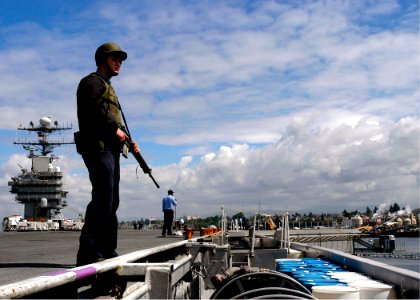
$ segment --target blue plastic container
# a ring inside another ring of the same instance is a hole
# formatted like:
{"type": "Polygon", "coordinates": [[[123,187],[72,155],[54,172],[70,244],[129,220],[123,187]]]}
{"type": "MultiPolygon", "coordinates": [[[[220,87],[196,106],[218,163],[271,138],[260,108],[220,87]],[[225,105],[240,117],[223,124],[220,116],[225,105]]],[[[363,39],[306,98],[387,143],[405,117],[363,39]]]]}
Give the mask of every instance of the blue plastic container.
{"type": "Polygon", "coordinates": [[[333,263],[317,258],[303,258],[299,260],[294,259],[292,260],[282,260],[276,262],[276,270],[280,272],[284,273],[292,277],[297,280],[310,289],[314,286],[323,286],[327,285],[332,286],[336,285],[339,286],[347,286],[347,283],[345,283],[336,278],[332,278],[331,275],[335,272],[345,272],[346,270],[341,269],[341,267],[333,263]]]}

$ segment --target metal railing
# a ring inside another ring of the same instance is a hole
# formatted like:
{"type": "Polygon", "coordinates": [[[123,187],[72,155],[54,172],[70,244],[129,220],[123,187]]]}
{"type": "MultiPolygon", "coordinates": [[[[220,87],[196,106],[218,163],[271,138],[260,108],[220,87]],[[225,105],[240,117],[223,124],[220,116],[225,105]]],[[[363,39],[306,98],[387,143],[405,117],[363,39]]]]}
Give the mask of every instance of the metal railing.
{"type": "MultiPolygon", "coordinates": [[[[190,271],[188,264],[191,260],[191,256],[187,252],[186,243],[193,243],[203,239],[205,237],[200,237],[189,240],[184,240],[166,245],[156,247],[137,251],[100,262],[74,268],[70,269],[66,269],[5,285],[0,287],[0,298],[19,298],[37,295],[38,299],[40,294],[46,298],[58,298],[58,295],[65,295],[70,298],[77,296],[78,290],[81,286],[85,286],[95,282],[100,274],[111,273],[120,276],[127,276],[129,271],[137,270],[136,275],[144,275],[145,271],[139,272],[139,268],[142,268],[141,263],[134,263],[166,252],[171,252],[177,255],[177,259],[174,258],[168,263],[159,262],[154,264],[148,262],[147,267],[165,269],[169,268],[171,272],[178,271],[178,276],[182,276],[186,272],[190,271]]],[[[140,294],[151,290],[143,285],[143,283],[139,283],[131,286],[125,291],[125,295],[129,296],[129,293],[140,294]]],[[[166,255],[167,259],[171,255],[166,255]]],[[[143,269],[147,265],[143,265],[143,269]]]]}

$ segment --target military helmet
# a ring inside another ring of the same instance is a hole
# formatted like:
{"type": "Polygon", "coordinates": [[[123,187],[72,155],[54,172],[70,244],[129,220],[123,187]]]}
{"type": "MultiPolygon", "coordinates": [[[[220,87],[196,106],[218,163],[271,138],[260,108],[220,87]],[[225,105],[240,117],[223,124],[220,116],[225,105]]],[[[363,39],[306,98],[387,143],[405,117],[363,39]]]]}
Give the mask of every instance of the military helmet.
{"type": "Polygon", "coordinates": [[[120,57],[122,61],[126,60],[127,58],[127,53],[123,51],[122,50],[119,45],[113,42],[108,42],[98,47],[96,51],[95,56],[96,65],[99,66],[99,64],[105,61],[109,57],[107,56],[114,55],[120,57]]]}

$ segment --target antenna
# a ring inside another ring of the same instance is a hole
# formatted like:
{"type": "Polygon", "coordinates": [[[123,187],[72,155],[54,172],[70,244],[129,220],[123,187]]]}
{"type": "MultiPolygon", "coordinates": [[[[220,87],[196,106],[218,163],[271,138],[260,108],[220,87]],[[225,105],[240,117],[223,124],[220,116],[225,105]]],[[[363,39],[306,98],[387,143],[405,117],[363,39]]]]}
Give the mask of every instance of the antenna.
{"type": "Polygon", "coordinates": [[[19,127],[18,130],[20,130],[32,132],[36,132],[38,137],[38,141],[15,141],[14,144],[23,145],[24,149],[30,152],[28,157],[32,157],[36,156],[35,151],[39,151],[42,156],[45,156],[52,153],[54,148],[66,144],[74,144],[74,142],[56,141],[49,141],[49,135],[55,132],[60,132],[66,130],[71,130],[73,126],[59,126],[58,122],[54,121],[55,127],[51,127],[51,117],[42,117],[39,121],[39,126],[35,126],[32,121],[29,123],[30,127],[19,127]]]}

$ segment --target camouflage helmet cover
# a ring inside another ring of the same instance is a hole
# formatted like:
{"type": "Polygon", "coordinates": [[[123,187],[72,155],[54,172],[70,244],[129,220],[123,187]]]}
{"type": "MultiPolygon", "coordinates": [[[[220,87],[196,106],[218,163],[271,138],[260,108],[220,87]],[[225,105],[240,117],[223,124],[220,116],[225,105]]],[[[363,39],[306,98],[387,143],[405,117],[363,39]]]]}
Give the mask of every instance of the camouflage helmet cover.
{"type": "Polygon", "coordinates": [[[106,61],[107,57],[111,55],[117,56],[121,58],[122,62],[123,61],[127,59],[127,53],[122,50],[119,45],[113,42],[110,42],[100,45],[96,51],[95,56],[96,65],[99,66],[99,64],[105,61],[106,61]]]}

